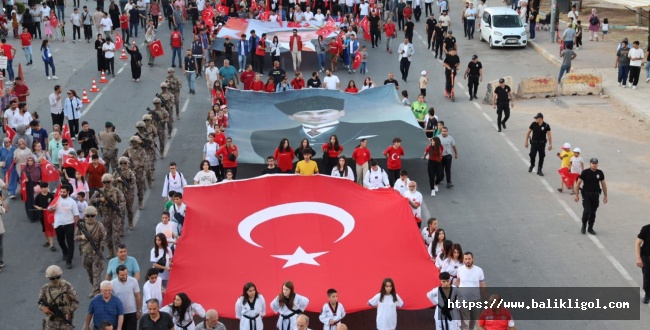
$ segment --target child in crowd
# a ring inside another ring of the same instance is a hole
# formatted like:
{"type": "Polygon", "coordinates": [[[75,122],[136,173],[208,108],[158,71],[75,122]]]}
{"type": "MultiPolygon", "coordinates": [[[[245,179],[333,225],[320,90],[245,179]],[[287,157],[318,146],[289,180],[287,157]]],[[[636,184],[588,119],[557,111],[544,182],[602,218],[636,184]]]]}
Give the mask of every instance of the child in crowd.
{"type": "MultiPolygon", "coordinates": [[[[48,222],[46,217],[44,213],[46,209],[54,198],[53,194],[49,192],[48,186],[48,182],[42,182],[38,185],[40,185],[41,191],[39,195],[35,196],[34,204],[34,208],[43,212],[36,212],[36,217],[41,223],[42,227],[45,237],[46,241],[43,245],[45,248],[49,247],[51,251],[56,251],[54,243],[54,239],[56,235],[55,230],[53,226],[53,222],[48,222]]],[[[53,220],[53,217],[50,218],[53,220]]]]}
{"type": "Polygon", "coordinates": [[[334,289],[329,289],[327,293],[329,301],[323,305],[322,311],[319,317],[320,321],[324,324],[324,330],[335,330],[342,319],[346,314],[345,310],[342,304],[338,303],[338,292],[334,289]]]}
{"type": "MultiPolygon", "coordinates": [[[[574,155],[572,151],[571,152],[571,147],[570,143],[564,143],[562,149],[562,151],[557,153],[558,158],[561,160],[561,168],[565,168],[570,169],[571,163],[571,159],[574,155]]],[[[557,189],[559,192],[563,192],[563,189],[565,185],[564,180],[561,179],[561,187],[557,189]]]]}
{"type": "Polygon", "coordinates": [[[166,203],[165,204],[165,210],[169,211],[172,206],[173,202],[173,197],[176,193],[176,191],[171,190],[170,192],[169,190],[168,197],[169,197],[166,203]]]}
{"type": "MultiPolygon", "coordinates": [[[[579,174],[577,175],[581,174],[584,169],[584,161],[582,157],[581,156],[581,149],[577,147],[573,149],[573,157],[570,158],[570,173],[579,174]]],[[[571,190],[571,195],[573,195],[575,191],[571,190]]]]}
{"type": "Polygon", "coordinates": [[[426,88],[428,83],[427,72],[428,71],[422,71],[421,73],[421,77],[419,78],[419,82],[420,94],[422,94],[425,98],[426,96],[426,88]]]}
{"type": "Polygon", "coordinates": [[[582,45],[583,29],[581,25],[581,21],[579,20],[577,20],[576,28],[576,46],[579,50],[582,45]]]}
{"type": "Polygon", "coordinates": [[[394,283],[391,278],[387,278],[382,281],[382,286],[379,293],[378,293],[368,301],[369,306],[377,308],[376,329],[397,329],[397,308],[402,307],[404,303],[400,296],[396,292],[394,283]]]}
{"type": "Polygon", "coordinates": [[[58,25],[59,30],[59,34],[62,42],[65,42],[65,21],[63,20],[61,20],[58,25]]]}
{"type": "Polygon", "coordinates": [[[403,90],[401,94],[402,94],[402,98],[401,101],[402,105],[409,106],[410,108],[411,104],[411,103],[409,99],[408,98],[408,92],[405,90],[403,90]]]}
{"type": "Polygon", "coordinates": [[[51,41],[53,39],[52,36],[53,35],[52,31],[52,27],[48,17],[46,16],[47,17],[43,17],[44,23],[45,28],[44,26],[45,37],[46,39],[51,41]]]}
{"type": "Polygon", "coordinates": [[[159,276],[159,270],[155,268],[149,268],[146,274],[146,278],[147,280],[143,286],[142,295],[142,303],[143,301],[142,312],[143,314],[148,313],[147,303],[150,299],[155,298],[160,302],[163,302],[162,297],[164,293],[164,289],[162,287],[162,280],[159,276]]]}
{"type": "Polygon", "coordinates": [[[83,191],[79,191],[77,194],[77,205],[81,219],[85,219],[85,211],[88,206],[88,204],[86,200],[86,193],[83,191]]]}
{"type": "Polygon", "coordinates": [[[361,48],[360,54],[362,55],[362,61],[360,67],[360,74],[366,74],[368,73],[367,68],[367,60],[368,54],[366,45],[361,48]]]}
{"type": "Polygon", "coordinates": [[[606,41],[606,37],[608,33],[609,28],[608,19],[609,18],[604,18],[602,24],[601,29],[602,27],[602,37],[603,41],[606,41]]]}

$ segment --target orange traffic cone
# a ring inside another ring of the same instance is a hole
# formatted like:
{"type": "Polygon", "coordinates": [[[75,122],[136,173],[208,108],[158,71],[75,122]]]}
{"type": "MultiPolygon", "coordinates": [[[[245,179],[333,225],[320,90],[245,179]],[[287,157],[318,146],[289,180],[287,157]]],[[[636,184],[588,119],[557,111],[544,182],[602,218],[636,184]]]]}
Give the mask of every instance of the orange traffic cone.
{"type": "Polygon", "coordinates": [[[103,71],[102,69],[100,80],[99,82],[102,83],[108,83],[108,81],[105,75],[104,69],[103,71]]]}
{"type": "Polygon", "coordinates": [[[96,80],[94,78],[92,81],[92,85],[90,91],[91,92],[97,92],[101,91],[97,88],[96,80]]]}
{"type": "Polygon", "coordinates": [[[85,104],[87,104],[91,102],[88,98],[87,92],[86,89],[83,89],[82,99],[82,103],[85,104]]]}
{"type": "Polygon", "coordinates": [[[125,60],[129,59],[128,58],[126,54],[126,52],[124,48],[123,47],[122,52],[120,58],[120,59],[125,60]]]}

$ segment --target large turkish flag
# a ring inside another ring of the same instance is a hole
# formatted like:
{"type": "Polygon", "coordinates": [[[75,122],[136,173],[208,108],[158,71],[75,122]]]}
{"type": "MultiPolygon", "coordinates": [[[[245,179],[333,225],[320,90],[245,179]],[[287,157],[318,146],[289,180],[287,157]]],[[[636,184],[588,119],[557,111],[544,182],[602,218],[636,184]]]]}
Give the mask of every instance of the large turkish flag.
{"type": "Polygon", "coordinates": [[[429,257],[419,232],[413,224],[413,217],[408,201],[392,189],[368,190],[348,180],[326,176],[273,175],[206,186],[188,186],[183,194],[187,209],[183,234],[178,243],[165,299],[168,304],[178,292],[186,292],[191,299],[207,308],[216,308],[223,317],[234,318],[234,304],[246,282],[253,282],[269,304],[280,292],[282,283],[288,280],[294,281],[296,292],[312,300],[306,310],[319,313],[327,298],[326,292],[330,288],[336,288],[348,313],[368,309],[368,300],[378,293],[383,279],[389,277],[395,281],[396,290],[405,302],[404,308],[415,310],[432,306],[425,293],[439,285],[437,269],[429,257]]]}

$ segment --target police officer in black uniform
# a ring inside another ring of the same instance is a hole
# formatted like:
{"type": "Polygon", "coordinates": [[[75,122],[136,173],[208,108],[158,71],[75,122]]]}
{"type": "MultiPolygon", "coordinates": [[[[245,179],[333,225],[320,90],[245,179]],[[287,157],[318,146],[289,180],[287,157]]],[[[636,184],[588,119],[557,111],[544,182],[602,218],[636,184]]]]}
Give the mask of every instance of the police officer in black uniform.
{"type": "Polygon", "coordinates": [[[597,235],[593,228],[597,209],[599,205],[599,197],[602,191],[604,196],[603,201],[604,204],[608,203],[607,190],[604,173],[598,169],[598,158],[591,158],[589,168],[582,171],[574,187],[575,197],[575,201],[578,202],[580,198],[579,190],[582,190],[583,205],[583,209],[581,233],[584,234],[588,232],[593,235],[597,235]],[[582,189],[579,188],[582,184],[582,189]]]}
{"type": "Polygon", "coordinates": [[[433,34],[431,38],[429,38],[431,43],[431,47],[434,53],[434,58],[442,59],[444,37],[445,33],[442,26],[442,22],[438,21],[434,28],[433,34]]]}
{"type": "Polygon", "coordinates": [[[432,45],[433,33],[437,24],[437,20],[436,20],[434,15],[433,12],[431,12],[428,19],[426,21],[426,29],[428,45],[428,49],[432,49],[432,45]]]}
{"type": "Polygon", "coordinates": [[[647,225],[643,226],[635,241],[635,245],[636,265],[642,269],[643,281],[643,290],[645,291],[645,295],[642,301],[645,305],[650,303],[650,224],[647,225]]]}
{"type": "Polygon", "coordinates": [[[448,49],[448,54],[445,58],[443,62],[443,66],[445,67],[445,77],[446,81],[445,90],[445,96],[449,97],[453,86],[452,83],[452,71],[455,78],[456,77],[458,69],[460,65],[460,59],[456,54],[456,50],[452,48],[453,49],[448,49]]]}
{"type": "Polygon", "coordinates": [[[451,30],[447,30],[447,35],[444,39],[443,44],[443,50],[446,55],[450,54],[449,53],[452,49],[456,50],[456,39],[453,35],[453,33],[451,30]]]}
{"type": "Polygon", "coordinates": [[[482,63],[478,59],[478,55],[472,55],[472,61],[469,63],[464,75],[464,79],[468,79],[468,85],[470,97],[470,101],[473,99],[478,99],[477,94],[478,86],[480,81],[482,81],[482,63]]]}
{"type": "MultiPolygon", "coordinates": [[[[493,108],[497,110],[498,131],[501,132],[501,128],[506,129],[506,122],[509,118],[510,114],[510,108],[514,106],[514,98],[510,86],[506,85],[504,79],[500,77],[499,81],[499,85],[494,89],[493,96],[493,108]],[[505,115],[502,120],[502,114],[506,114],[505,115]]],[[[542,159],[540,159],[540,171],[541,169],[541,165],[542,159]]],[[[531,163],[535,161],[531,161],[531,163]]],[[[549,129],[550,132],[550,126],[549,129]]]]}
{"type": "Polygon", "coordinates": [[[542,172],[543,163],[545,155],[545,146],[547,142],[549,143],[548,150],[552,150],[552,140],[551,127],[544,120],[543,113],[539,113],[534,117],[535,121],[530,125],[526,135],[525,148],[528,148],[530,140],[531,149],[529,154],[530,158],[530,166],[527,172],[532,172],[535,165],[535,159],[538,152],[539,154],[539,161],[537,174],[540,176],[545,176],[542,172]],[[530,137],[532,132],[532,138],[530,137]]]}

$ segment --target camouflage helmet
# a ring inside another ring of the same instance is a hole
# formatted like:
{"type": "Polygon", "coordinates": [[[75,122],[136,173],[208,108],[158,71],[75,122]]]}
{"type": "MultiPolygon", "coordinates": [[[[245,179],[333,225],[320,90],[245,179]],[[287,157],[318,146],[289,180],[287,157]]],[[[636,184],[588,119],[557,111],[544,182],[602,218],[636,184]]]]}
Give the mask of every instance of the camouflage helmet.
{"type": "MultiPolygon", "coordinates": [[[[128,164],[130,161],[129,157],[123,156],[118,159],[119,164],[120,163],[125,162],[128,164]]],[[[133,137],[134,138],[138,138],[137,136],[133,136],[130,141],[134,141],[133,137]]]]}
{"type": "Polygon", "coordinates": [[[167,69],[167,72],[170,73],[174,73],[175,72],[174,68],[171,67],[167,69]]]}
{"type": "Polygon", "coordinates": [[[112,182],[113,180],[113,175],[109,173],[106,173],[102,175],[101,180],[103,183],[108,182],[112,182]]]}
{"type": "Polygon", "coordinates": [[[170,86],[165,82],[164,82],[160,84],[160,87],[163,88],[167,88],[170,86]]]}
{"type": "Polygon", "coordinates": [[[96,207],[92,206],[88,206],[84,212],[85,215],[96,216],[98,212],[97,211],[96,207]]]}
{"type": "Polygon", "coordinates": [[[144,121],[138,121],[136,124],[136,128],[142,128],[146,127],[146,123],[145,125],[144,121]]]}
{"type": "Polygon", "coordinates": [[[157,97],[153,99],[153,103],[155,104],[159,104],[161,103],[161,99],[157,97]]]}
{"type": "MultiPolygon", "coordinates": [[[[152,120],[152,116],[149,114],[145,114],[144,116],[143,114],[142,121],[152,120]]],[[[137,125],[136,126],[137,128],[137,125]]]]}
{"type": "Polygon", "coordinates": [[[47,278],[52,278],[57,277],[62,275],[62,269],[57,265],[51,265],[46,269],[45,276],[47,278]]]}
{"type": "Polygon", "coordinates": [[[140,137],[134,135],[134,136],[131,137],[130,140],[131,143],[135,143],[134,142],[139,144],[143,142],[142,141],[140,137]]]}

